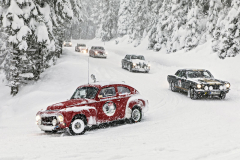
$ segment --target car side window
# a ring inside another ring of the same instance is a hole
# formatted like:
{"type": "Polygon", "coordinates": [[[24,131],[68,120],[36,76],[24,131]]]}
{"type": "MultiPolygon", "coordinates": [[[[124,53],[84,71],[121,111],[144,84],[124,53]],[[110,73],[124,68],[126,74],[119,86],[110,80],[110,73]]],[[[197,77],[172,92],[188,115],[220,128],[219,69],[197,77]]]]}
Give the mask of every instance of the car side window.
{"type": "Polygon", "coordinates": [[[178,70],[175,75],[179,77],[181,76],[181,72],[182,71],[178,70]]]}
{"type": "Polygon", "coordinates": [[[107,87],[109,88],[104,88],[100,91],[99,95],[103,97],[107,97],[116,96],[116,92],[114,87],[107,87]]]}
{"type": "Polygon", "coordinates": [[[186,77],[186,71],[182,71],[181,76],[182,77],[186,77]]]}
{"type": "Polygon", "coordinates": [[[128,55],[127,54],[126,59],[130,60],[130,55],[128,55]]]}
{"type": "Polygon", "coordinates": [[[131,93],[129,89],[125,87],[121,86],[119,86],[117,87],[119,95],[130,94],[131,93]]]}

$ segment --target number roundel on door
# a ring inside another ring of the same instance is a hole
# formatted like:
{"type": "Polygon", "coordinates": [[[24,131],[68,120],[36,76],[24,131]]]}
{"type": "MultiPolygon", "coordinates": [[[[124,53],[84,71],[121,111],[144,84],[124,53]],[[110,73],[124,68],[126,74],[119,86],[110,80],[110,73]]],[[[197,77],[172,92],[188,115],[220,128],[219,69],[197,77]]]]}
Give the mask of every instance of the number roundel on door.
{"type": "Polygon", "coordinates": [[[181,80],[178,80],[178,86],[181,87],[182,87],[182,85],[181,80]]]}
{"type": "Polygon", "coordinates": [[[107,116],[113,116],[116,111],[116,106],[114,102],[108,101],[110,102],[106,102],[103,106],[103,110],[104,112],[107,116]]]}

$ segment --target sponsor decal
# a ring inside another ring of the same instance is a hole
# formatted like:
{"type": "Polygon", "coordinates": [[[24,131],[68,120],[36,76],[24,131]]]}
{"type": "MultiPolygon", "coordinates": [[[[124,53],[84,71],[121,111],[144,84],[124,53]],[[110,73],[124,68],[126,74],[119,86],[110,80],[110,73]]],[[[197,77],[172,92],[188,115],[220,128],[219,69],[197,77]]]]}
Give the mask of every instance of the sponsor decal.
{"type": "Polygon", "coordinates": [[[178,80],[178,86],[181,87],[182,87],[182,85],[181,80],[178,80]]]}
{"type": "Polygon", "coordinates": [[[114,102],[110,101],[108,102],[107,102],[103,105],[103,109],[104,113],[108,116],[113,116],[116,110],[116,106],[114,102]]]}

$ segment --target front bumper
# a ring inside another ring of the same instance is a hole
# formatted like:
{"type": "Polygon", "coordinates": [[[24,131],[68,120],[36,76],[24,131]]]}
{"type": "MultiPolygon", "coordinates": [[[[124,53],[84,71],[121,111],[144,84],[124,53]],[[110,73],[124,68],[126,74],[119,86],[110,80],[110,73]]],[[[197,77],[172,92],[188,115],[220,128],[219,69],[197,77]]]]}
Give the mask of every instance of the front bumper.
{"type": "Polygon", "coordinates": [[[95,54],[95,57],[102,58],[107,58],[107,54],[95,54]]]}
{"type": "Polygon", "coordinates": [[[134,71],[145,72],[149,72],[150,71],[150,67],[146,66],[142,67],[138,66],[133,66],[132,69],[134,71]]]}
{"type": "Polygon", "coordinates": [[[66,123],[64,121],[62,122],[59,121],[57,117],[60,114],[50,113],[52,112],[48,112],[41,114],[37,114],[41,117],[36,123],[41,130],[44,131],[57,131],[62,130],[66,128],[66,123]]]}
{"type": "Polygon", "coordinates": [[[42,125],[38,125],[39,128],[43,131],[54,131],[58,128],[55,128],[58,126],[50,126],[42,125]]]}
{"type": "Polygon", "coordinates": [[[208,90],[198,89],[196,90],[194,91],[196,91],[198,95],[207,95],[218,96],[222,94],[223,93],[227,93],[231,90],[230,89],[224,90],[210,90],[212,91],[208,90]]]}

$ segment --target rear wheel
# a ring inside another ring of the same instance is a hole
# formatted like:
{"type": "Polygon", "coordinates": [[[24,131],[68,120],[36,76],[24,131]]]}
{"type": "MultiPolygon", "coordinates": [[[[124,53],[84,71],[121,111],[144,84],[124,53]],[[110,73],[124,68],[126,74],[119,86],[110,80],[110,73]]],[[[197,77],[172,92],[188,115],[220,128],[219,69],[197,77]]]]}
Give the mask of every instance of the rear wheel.
{"type": "Polygon", "coordinates": [[[190,90],[190,98],[194,100],[198,99],[198,96],[196,91],[192,88],[190,90]]]}
{"type": "Polygon", "coordinates": [[[138,107],[133,107],[131,115],[131,121],[134,123],[140,122],[142,118],[142,113],[140,108],[138,107]]]}
{"type": "Polygon", "coordinates": [[[82,116],[76,116],[72,121],[69,127],[69,131],[71,134],[72,135],[81,135],[85,133],[86,129],[85,130],[87,122],[85,118],[82,116]]]}

